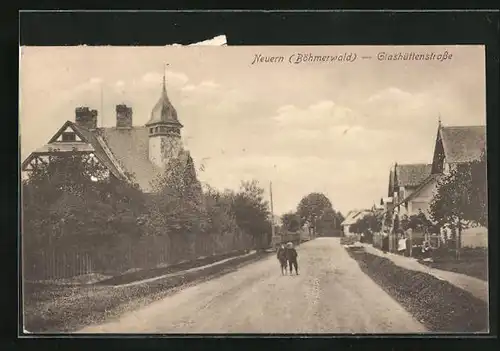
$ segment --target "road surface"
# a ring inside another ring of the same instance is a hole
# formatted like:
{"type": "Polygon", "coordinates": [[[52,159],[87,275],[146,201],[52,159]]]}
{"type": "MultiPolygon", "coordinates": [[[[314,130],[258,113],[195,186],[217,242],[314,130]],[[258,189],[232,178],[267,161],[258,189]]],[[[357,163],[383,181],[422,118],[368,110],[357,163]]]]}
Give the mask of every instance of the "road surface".
{"type": "Polygon", "coordinates": [[[79,331],[86,333],[402,333],[425,332],[425,328],[360,270],[356,262],[351,259],[337,238],[318,238],[297,248],[299,256],[299,276],[281,276],[278,261],[274,256],[243,267],[236,271],[215,279],[191,287],[102,325],[89,327],[79,331]]]}

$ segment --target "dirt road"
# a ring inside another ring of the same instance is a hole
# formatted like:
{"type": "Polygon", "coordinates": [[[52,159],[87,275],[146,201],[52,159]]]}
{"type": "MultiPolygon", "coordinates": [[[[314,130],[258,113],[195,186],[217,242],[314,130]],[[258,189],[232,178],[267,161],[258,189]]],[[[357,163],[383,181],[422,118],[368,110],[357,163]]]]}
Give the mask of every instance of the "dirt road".
{"type": "Polygon", "coordinates": [[[319,238],[299,246],[299,276],[282,276],[276,258],[271,257],[244,267],[235,272],[192,287],[103,325],[89,327],[79,331],[93,333],[402,333],[425,332],[425,328],[360,270],[356,262],[349,257],[337,238],[319,238]]]}

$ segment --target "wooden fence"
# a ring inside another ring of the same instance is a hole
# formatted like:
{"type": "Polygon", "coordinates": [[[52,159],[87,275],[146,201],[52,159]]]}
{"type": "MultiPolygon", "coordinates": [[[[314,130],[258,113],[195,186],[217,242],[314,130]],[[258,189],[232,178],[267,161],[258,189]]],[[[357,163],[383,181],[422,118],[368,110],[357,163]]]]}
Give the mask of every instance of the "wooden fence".
{"type": "Polygon", "coordinates": [[[23,277],[29,281],[54,280],[68,278],[93,273],[99,273],[107,275],[118,275],[132,269],[145,269],[174,264],[183,261],[214,255],[221,255],[235,251],[250,250],[253,245],[252,238],[248,235],[240,233],[234,234],[168,235],[161,237],[144,237],[133,239],[121,239],[113,242],[91,247],[71,245],[62,242],[54,241],[49,245],[40,246],[35,250],[23,250],[23,277]]]}

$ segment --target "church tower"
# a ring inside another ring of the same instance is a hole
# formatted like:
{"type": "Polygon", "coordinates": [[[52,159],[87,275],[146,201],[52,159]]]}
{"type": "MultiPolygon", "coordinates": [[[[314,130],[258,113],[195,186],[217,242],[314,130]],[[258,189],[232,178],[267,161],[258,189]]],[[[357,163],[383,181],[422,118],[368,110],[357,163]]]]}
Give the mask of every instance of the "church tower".
{"type": "Polygon", "coordinates": [[[177,158],[182,150],[181,131],[183,126],[178,120],[177,113],[175,109],[168,98],[166,90],[165,73],[164,71],[162,91],[160,98],[152,110],[150,119],[146,124],[149,134],[149,158],[152,163],[161,168],[165,168],[171,158],[177,158]]]}

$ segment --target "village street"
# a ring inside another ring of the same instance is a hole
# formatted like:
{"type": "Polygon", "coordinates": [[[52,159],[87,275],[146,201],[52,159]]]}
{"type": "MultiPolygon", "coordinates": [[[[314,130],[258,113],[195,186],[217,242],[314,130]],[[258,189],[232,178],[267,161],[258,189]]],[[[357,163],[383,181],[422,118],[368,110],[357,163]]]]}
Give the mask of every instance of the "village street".
{"type": "Polygon", "coordinates": [[[80,333],[401,333],[424,332],[425,328],[365,274],[343,248],[338,238],[320,238],[298,246],[299,262],[299,276],[282,276],[275,256],[245,266],[234,272],[207,282],[194,286],[102,325],[85,328],[80,333]]]}

